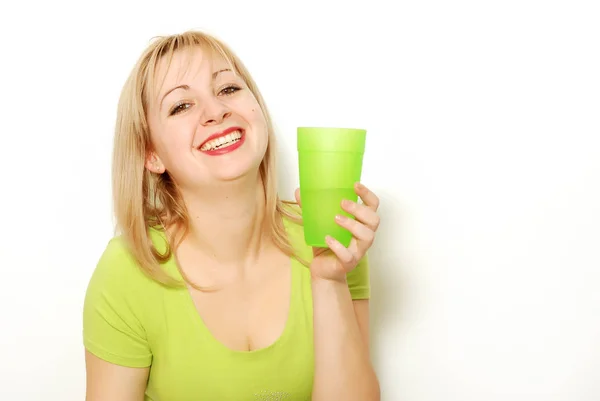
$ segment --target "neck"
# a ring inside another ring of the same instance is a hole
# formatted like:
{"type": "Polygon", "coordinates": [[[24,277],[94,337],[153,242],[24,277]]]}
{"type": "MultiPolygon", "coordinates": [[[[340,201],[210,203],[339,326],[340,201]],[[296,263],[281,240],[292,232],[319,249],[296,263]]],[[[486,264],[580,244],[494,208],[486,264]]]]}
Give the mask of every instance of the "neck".
{"type": "Polygon", "coordinates": [[[204,188],[200,194],[183,194],[189,216],[189,233],[185,240],[189,245],[199,249],[202,254],[222,264],[233,264],[238,265],[248,261],[256,260],[268,237],[265,228],[265,193],[259,173],[254,177],[238,181],[222,183],[211,188],[204,188]]]}

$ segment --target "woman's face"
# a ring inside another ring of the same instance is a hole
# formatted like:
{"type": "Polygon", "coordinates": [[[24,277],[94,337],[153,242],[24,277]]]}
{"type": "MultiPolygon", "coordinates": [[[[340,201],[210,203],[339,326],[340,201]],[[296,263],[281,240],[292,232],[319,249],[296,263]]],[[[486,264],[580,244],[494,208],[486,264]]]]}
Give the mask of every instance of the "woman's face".
{"type": "Polygon", "coordinates": [[[153,149],[147,156],[146,168],[155,173],[162,173],[166,170],[182,189],[191,189],[237,179],[249,174],[255,174],[266,152],[268,141],[267,124],[263,113],[254,95],[245,84],[243,79],[230,70],[227,61],[212,56],[199,47],[192,52],[176,51],[169,67],[164,59],[159,63],[157,73],[159,87],[154,88],[157,95],[154,99],[149,99],[148,118],[153,149]]]}

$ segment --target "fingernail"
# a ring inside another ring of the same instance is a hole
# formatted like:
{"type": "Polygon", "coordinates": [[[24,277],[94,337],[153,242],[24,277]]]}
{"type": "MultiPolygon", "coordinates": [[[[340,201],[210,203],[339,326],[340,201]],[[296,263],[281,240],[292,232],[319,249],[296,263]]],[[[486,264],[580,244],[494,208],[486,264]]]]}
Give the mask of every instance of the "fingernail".
{"type": "Polygon", "coordinates": [[[345,207],[349,207],[351,204],[352,203],[348,200],[344,199],[343,201],[342,199],[342,206],[345,207]]]}
{"type": "Polygon", "coordinates": [[[335,216],[336,220],[340,221],[340,222],[345,220],[346,218],[346,216],[341,215],[337,215],[335,216]]]}

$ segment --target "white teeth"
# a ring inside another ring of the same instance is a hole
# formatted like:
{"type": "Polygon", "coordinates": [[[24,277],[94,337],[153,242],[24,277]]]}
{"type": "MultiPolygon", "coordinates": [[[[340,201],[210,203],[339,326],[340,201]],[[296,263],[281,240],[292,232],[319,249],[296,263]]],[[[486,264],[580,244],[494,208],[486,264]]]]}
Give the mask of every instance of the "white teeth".
{"type": "Polygon", "coordinates": [[[242,135],[240,130],[236,131],[221,137],[212,140],[204,144],[200,149],[202,151],[206,151],[213,150],[217,148],[224,148],[238,142],[242,135]]]}

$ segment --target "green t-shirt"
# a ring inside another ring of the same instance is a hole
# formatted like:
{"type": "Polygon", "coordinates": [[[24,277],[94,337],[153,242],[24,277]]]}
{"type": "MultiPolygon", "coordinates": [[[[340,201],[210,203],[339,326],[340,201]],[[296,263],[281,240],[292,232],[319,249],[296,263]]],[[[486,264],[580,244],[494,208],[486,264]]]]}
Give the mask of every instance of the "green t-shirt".
{"type": "MultiPolygon", "coordinates": [[[[100,358],[115,364],[131,367],[151,367],[144,401],[272,401],[306,401],[311,399],[314,370],[313,324],[310,270],[291,257],[292,285],[289,315],[282,335],[269,347],[251,351],[237,351],[229,349],[212,336],[198,314],[189,291],[184,288],[167,288],[147,277],[139,268],[120,237],[115,237],[108,244],[90,280],[86,295],[83,316],[83,335],[85,348],[100,358]]],[[[370,295],[369,268],[366,256],[348,276],[348,285],[353,299],[367,299],[370,295]]],[[[285,219],[285,227],[292,245],[306,261],[312,260],[312,250],[304,242],[302,226],[285,219]]],[[[177,278],[181,278],[176,267],[174,257],[163,266],[177,278]]],[[[165,238],[162,232],[152,230],[153,241],[158,244],[165,238]]]]}

